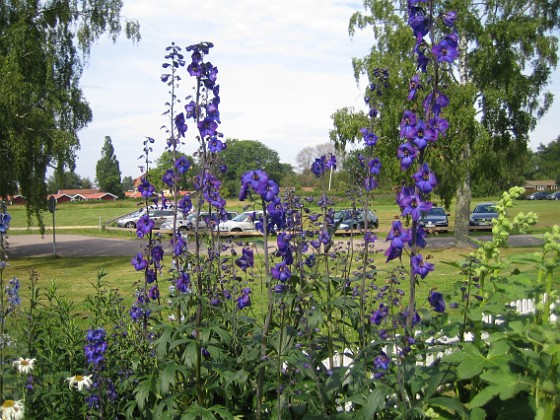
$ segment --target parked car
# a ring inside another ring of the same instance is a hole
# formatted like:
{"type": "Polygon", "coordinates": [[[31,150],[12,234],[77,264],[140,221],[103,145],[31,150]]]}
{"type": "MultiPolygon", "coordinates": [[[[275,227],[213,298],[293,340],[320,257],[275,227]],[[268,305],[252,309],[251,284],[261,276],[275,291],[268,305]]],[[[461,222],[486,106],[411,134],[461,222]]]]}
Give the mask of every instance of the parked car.
{"type": "Polygon", "coordinates": [[[221,232],[233,232],[252,231],[256,231],[255,222],[263,218],[263,211],[247,211],[240,214],[232,219],[225,222],[218,224],[217,229],[221,232]]]}
{"type": "MultiPolygon", "coordinates": [[[[157,210],[153,209],[148,209],[148,214],[150,218],[154,221],[154,229],[159,229],[161,225],[168,221],[173,219],[175,211],[172,209],[157,210]]],[[[118,227],[133,229],[137,228],[137,223],[140,217],[146,214],[146,209],[141,210],[118,219],[116,223],[118,227]]]]}
{"type": "Polygon", "coordinates": [[[497,218],[498,214],[494,203],[481,203],[476,206],[472,212],[470,216],[469,223],[470,226],[492,226],[492,219],[497,218]]]}
{"type": "Polygon", "coordinates": [[[338,224],[338,229],[342,230],[359,229],[365,228],[365,222],[367,217],[368,227],[378,228],[379,223],[378,218],[373,211],[368,209],[367,211],[355,209],[343,209],[335,212],[333,219],[335,224],[338,224]]]}
{"type": "Polygon", "coordinates": [[[560,200],[560,191],[557,191],[550,194],[546,197],[546,199],[551,200],[560,200]]]}
{"type": "Polygon", "coordinates": [[[426,212],[423,212],[421,217],[418,222],[419,226],[430,228],[435,228],[433,227],[442,228],[447,228],[449,225],[449,221],[448,219],[449,215],[444,208],[440,207],[433,207],[426,212]]]}
{"type": "MultiPolygon", "coordinates": [[[[178,219],[176,223],[177,231],[181,234],[186,234],[190,231],[194,231],[196,222],[196,214],[192,213],[194,214],[189,214],[186,218],[178,219]]],[[[203,230],[207,228],[209,213],[205,212],[201,212],[198,223],[199,230],[203,230]]],[[[173,230],[173,220],[169,221],[164,223],[161,227],[162,230],[173,230]]],[[[231,220],[237,216],[238,216],[238,213],[234,211],[227,211],[228,220],[231,220]]],[[[212,216],[216,217],[216,213],[212,216]]],[[[216,221],[212,223],[216,224],[216,221]]]]}
{"type": "Polygon", "coordinates": [[[550,195],[550,193],[543,191],[537,191],[527,196],[528,201],[529,200],[542,200],[547,199],[548,195],[550,195]]]}

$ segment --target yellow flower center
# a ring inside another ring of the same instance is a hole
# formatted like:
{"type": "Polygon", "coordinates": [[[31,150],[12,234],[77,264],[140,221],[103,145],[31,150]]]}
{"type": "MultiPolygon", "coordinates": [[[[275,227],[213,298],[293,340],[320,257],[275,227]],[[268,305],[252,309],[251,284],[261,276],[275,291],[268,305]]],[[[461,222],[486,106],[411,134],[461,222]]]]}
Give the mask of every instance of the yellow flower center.
{"type": "Polygon", "coordinates": [[[76,375],[75,378],[76,381],[79,382],[83,381],[83,379],[84,379],[82,375],[76,375]]]}
{"type": "Polygon", "coordinates": [[[2,408],[11,408],[15,406],[15,401],[13,400],[7,400],[2,404],[2,408]]]}
{"type": "Polygon", "coordinates": [[[26,366],[30,365],[29,361],[25,360],[24,359],[21,363],[21,366],[26,366]]]}

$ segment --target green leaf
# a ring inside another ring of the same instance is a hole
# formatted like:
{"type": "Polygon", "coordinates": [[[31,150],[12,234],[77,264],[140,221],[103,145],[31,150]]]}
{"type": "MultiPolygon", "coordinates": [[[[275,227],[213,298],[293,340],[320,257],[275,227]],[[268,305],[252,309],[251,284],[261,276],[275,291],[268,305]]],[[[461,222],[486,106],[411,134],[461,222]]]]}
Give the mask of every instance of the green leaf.
{"type": "Polygon", "coordinates": [[[470,402],[468,407],[480,407],[484,405],[493,398],[497,396],[500,391],[500,387],[496,385],[491,385],[478,392],[470,402]]]}
{"type": "Polygon", "coordinates": [[[468,379],[480,374],[483,370],[487,369],[498,368],[503,365],[508,363],[512,359],[512,355],[508,353],[509,349],[508,343],[504,340],[491,343],[487,356],[484,356],[473,343],[463,343],[463,348],[449,355],[444,356],[444,360],[448,362],[458,362],[457,375],[462,379],[468,379]]]}
{"type": "Polygon", "coordinates": [[[153,381],[153,376],[151,375],[144,380],[139,383],[136,387],[133,392],[137,403],[140,410],[142,411],[146,402],[148,401],[149,396],[152,391],[153,381]]]}
{"type": "Polygon", "coordinates": [[[468,414],[466,409],[463,404],[456,400],[452,398],[448,397],[436,397],[428,399],[428,405],[431,407],[437,407],[454,412],[461,416],[461,418],[467,418],[468,414]]]}

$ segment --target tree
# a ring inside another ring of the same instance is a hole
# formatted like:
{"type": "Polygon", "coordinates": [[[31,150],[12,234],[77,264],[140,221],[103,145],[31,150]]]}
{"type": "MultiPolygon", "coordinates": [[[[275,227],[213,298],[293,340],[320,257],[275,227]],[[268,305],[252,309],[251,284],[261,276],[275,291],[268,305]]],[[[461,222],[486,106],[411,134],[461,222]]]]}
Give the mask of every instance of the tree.
{"type": "Polygon", "coordinates": [[[86,177],[84,178],[74,172],[69,171],[65,171],[62,175],[55,173],[47,179],[47,191],[49,194],[53,194],[57,193],[59,189],[87,189],[92,188],[92,183],[90,179],[86,177]]]}
{"type": "Polygon", "coordinates": [[[342,166],[343,159],[343,155],[339,153],[335,150],[335,143],[329,143],[324,143],[313,146],[307,147],[301,150],[296,156],[296,162],[298,166],[298,170],[302,173],[310,169],[312,164],[316,158],[323,156],[329,156],[334,154],[337,159],[337,167],[338,165],[342,166]]]}
{"type": "MultiPolygon", "coordinates": [[[[550,79],[551,69],[557,65],[557,39],[551,32],[559,26],[558,4],[554,1],[537,1],[530,4],[521,0],[505,0],[500,2],[455,1],[446,4],[446,9],[456,10],[460,54],[457,66],[442,77],[451,102],[446,113],[451,127],[445,140],[428,159],[441,180],[438,193],[448,200],[451,192],[456,191],[456,238],[460,245],[466,243],[470,203],[472,174],[485,179],[499,179],[515,168],[521,175],[528,136],[539,118],[546,112],[552,101],[552,95],[544,90],[550,79]]],[[[401,12],[406,10],[406,2],[367,0],[363,2],[366,13],[357,12],[350,20],[350,35],[357,29],[373,27],[376,42],[368,56],[354,60],[355,77],[366,74],[371,84],[375,67],[389,68],[390,86],[384,93],[379,136],[385,140],[387,157],[399,141],[398,124],[406,105],[403,101],[408,89],[408,81],[416,70],[416,63],[412,59],[413,36],[401,12]]]]}
{"type": "Polygon", "coordinates": [[[547,145],[539,144],[536,154],[536,160],[538,179],[550,180],[554,180],[558,183],[560,183],[560,169],[559,165],[560,159],[560,135],[557,139],[551,142],[547,145]]]}
{"type": "MultiPolygon", "coordinates": [[[[173,152],[170,150],[165,150],[160,157],[155,160],[154,167],[148,170],[148,179],[154,186],[157,191],[169,190],[170,189],[169,185],[165,184],[162,179],[167,170],[173,167],[175,159],[173,152]]],[[[194,186],[191,180],[192,176],[187,176],[180,179],[177,186],[179,190],[193,190],[194,186]]],[[[187,158],[191,163],[191,167],[188,172],[191,174],[197,173],[196,164],[191,158],[187,158]]],[[[177,158],[188,156],[183,153],[177,151],[177,158]]]]}
{"type": "Polygon", "coordinates": [[[114,153],[114,150],[110,136],[106,136],[101,153],[101,157],[96,166],[96,172],[97,184],[102,191],[111,193],[122,198],[123,194],[121,179],[121,173],[119,167],[119,163],[114,153]]]}
{"type": "Polygon", "coordinates": [[[134,181],[132,177],[130,176],[126,176],[122,178],[122,184],[121,182],[123,192],[132,190],[133,189],[134,181]]]}
{"type": "Polygon", "coordinates": [[[273,179],[280,184],[283,178],[293,172],[291,165],[282,163],[280,161],[278,153],[257,140],[249,140],[227,139],[226,142],[227,148],[219,154],[221,160],[228,168],[223,177],[224,181],[223,187],[225,188],[230,196],[238,195],[241,177],[245,172],[253,170],[256,168],[263,169],[273,179]]]}
{"type": "Polygon", "coordinates": [[[127,21],[121,18],[122,1],[101,0],[67,1],[10,1],[2,0],[0,7],[0,197],[18,192],[26,197],[28,216],[35,214],[42,226],[41,210],[46,209],[46,191],[45,176],[48,167],[53,167],[61,175],[66,168],[73,172],[79,142],[77,133],[92,120],[92,113],[79,84],[85,63],[90,53],[91,46],[102,34],[108,34],[114,41],[124,29],[128,38],[139,41],[139,27],[137,22],[127,21]]]}

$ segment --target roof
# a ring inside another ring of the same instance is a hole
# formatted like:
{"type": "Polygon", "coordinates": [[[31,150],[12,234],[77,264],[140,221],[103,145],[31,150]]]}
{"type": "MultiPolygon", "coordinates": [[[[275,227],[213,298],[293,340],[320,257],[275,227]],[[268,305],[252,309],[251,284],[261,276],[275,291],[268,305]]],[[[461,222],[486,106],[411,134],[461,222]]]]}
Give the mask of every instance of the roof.
{"type": "Polygon", "coordinates": [[[525,186],[526,185],[543,186],[556,185],[556,181],[552,180],[526,180],[525,182],[525,186]]]}
{"type": "Polygon", "coordinates": [[[75,195],[79,194],[83,196],[85,195],[98,193],[103,192],[96,188],[97,189],[59,189],[57,194],[61,195],[64,194],[71,196],[75,196],[75,195]]]}

